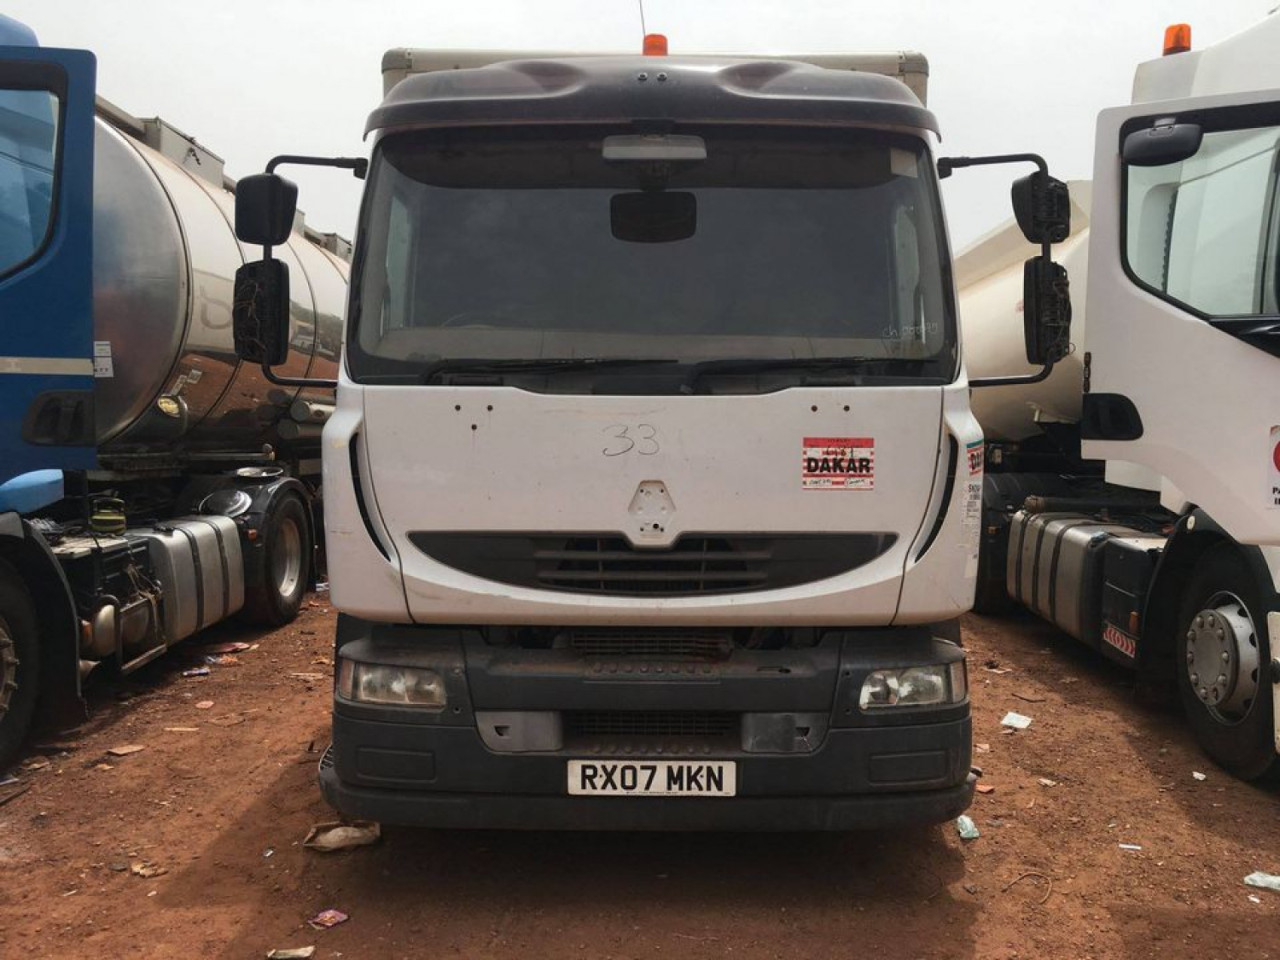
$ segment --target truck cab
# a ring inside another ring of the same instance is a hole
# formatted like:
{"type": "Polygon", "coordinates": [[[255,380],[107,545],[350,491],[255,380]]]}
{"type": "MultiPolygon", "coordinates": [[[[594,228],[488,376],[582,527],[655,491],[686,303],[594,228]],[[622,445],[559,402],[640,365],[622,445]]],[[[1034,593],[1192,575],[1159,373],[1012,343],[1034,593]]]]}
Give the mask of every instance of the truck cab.
{"type": "MultiPolygon", "coordinates": [[[[788,61],[656,55],[519,59],[406,74],[368,120],[374,142],[359,230],[336,411],[324,429],[327,546],[337,623],[333,742],[319,770],[325,797],[345,815],[450,827],[833,829],[949,820],[972,799],[967,676],[956,618],[972,604],[982,477],[981,436],[969,408],[933,147],[937,123],[908,87],[882,74],[788,61]]],[[[290,207],[288,183],[265,179],[258,204],[242,193],[248,235],[265,244],[290,207]]],[[[269,292],[244,316],[247,343],[271,313],[269,292]]],[[[248,267],[266,291],[281,283],[280,268],[248,267]]]]}
{"type": "MultiPolygon", "coordinates": [[[[1144,695],[1178,699],[1201,746],[1221,767],[1245,779],[1271,779],[1280,768],[1280,659],[1280,331],[1276,157],[1280,154],[1280,71],[1268,53],[1280,38],[1280,18],[1274,15],[1238,35],[1194,51],[1188,24],[1169,27],[1162,57],[1137,65],[1131,104],[1103,111],[1097,121],[1093,181],[1072,186],[1075,197],[1092,211],[1071,242],[1073,262],[1075,375],[1022,394],[994,392],[979,413],[990,442],[979,602],[984,611],[998,608],[1006,593],[1106,656],[1135,670],[1144,695]]],[[[991,234],[961,257],[961,309],[971,343],[993,340],[1021,292],[1003,260],[1009,229],[991,234]]],[[[990,349],[978,374],[1002,369],[1002,358],[990,349]]]]}

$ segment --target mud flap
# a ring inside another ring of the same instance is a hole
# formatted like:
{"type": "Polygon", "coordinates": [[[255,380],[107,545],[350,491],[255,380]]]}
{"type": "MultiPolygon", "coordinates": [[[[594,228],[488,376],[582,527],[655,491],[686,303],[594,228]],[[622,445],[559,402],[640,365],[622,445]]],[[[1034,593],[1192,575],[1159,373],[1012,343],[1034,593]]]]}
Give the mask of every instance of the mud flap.
{"type": "Polygon", "coordinates": [[[1267,616],[1267,623],[1269,646],[1272,658],[1270,674],[1273,703],[1273,719],[1276,751],[1280,753],[1280,670],[1276,670],[1277,652],[1280,652],[1280,612],[1269,612],[1267,616]]]}

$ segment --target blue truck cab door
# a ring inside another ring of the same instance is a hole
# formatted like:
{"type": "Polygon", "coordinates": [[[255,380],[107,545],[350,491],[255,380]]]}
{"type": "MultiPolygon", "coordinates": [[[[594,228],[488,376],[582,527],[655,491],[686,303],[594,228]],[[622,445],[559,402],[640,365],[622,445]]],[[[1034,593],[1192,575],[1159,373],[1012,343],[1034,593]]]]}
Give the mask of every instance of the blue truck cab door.
{"type": "Polygon", "coordinates": [[[38,470],[88,469],[96,465],[93,401],[94,367],[92,267],[93,157],[96,60],[90,52],[37,47],[31,32],[0,16],[0,484],[16,476],[38,470]]]}

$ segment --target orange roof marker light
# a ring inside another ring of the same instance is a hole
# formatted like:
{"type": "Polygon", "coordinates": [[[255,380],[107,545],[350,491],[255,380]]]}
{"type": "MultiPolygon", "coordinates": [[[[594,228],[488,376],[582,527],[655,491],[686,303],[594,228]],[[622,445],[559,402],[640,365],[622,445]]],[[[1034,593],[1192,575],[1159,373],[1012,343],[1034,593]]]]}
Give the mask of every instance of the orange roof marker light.
{"type": "Polygon", "coordinates": [[[645,34],[643,42],[643,56],[660,56],[664,57],[668,55],[668,41],[666,35],[653,33],[655,34],[645,34]]]}
{"type": "Polygon", "coordinates": [[[1187,52],[1191,50],[1191,26],[1185,23],[1169,25],[1165,30],[1163,49],[1163,55],[1168,55],[1187,52]]]}

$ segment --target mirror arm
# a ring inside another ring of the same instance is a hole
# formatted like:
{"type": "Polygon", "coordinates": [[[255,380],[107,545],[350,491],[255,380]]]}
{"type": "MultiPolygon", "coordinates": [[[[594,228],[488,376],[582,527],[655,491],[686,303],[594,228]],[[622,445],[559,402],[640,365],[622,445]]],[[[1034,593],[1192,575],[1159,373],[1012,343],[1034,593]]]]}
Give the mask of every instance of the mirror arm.
{"type": "Polygon", "coordinates": [[[306,387],[318,389],[336,389],[338,385],[337,380],[314,378],[299,378],[278,376],[273,371],[271,365],[263,362],[261,369],[264,376],[268,381],[276,385],[292,387],[306,387]]]}
{"type": "Polygon", "coordinates": [[[1011,154],[970,157],[944,157],[938,159],[937,166],[939,178],[948,178],[954,169],[972,166],[1003,164],[1021,162],[1027,162],[1034,163],[1044,175],[1048,175],[1047,163],[1040,155],[1032,153],[1011,154]]]}
{"type": "Polygon", "coordinates": [[[270,160],[266,167],[266,173],[273,173],[278,165],[288,164],[335,167],[341,169],[351,169],[355,177],[359,179],[365,179],[368,169],[369,161],[365,158],[331,157],[324,157],[301,155],[278,155],[270,160]]]}
{"type": "Polygon", "coordinates": [[[1016,376],[971,379],[968,384],[970,388],[1009,385],[1027,385],[1039,383],[1047,379],[1054,367],[1055,363],[1047,363],[1037,372],[1033,374],[1016,376]]]}

